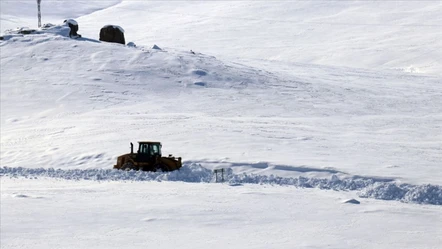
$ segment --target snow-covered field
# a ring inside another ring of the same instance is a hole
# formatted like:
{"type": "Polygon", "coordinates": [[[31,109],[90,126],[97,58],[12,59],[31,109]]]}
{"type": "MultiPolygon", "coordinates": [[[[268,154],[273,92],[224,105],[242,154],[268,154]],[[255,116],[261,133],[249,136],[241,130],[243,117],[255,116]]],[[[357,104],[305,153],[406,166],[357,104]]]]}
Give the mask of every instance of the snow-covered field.
{"type": "Polygon", "coordinates": [[[194,248],[391,248],[440,248],[440,206],[424,206],[365,199],[359,205],[341,203],[353,195],[349,193],[311,189],[299,189],[277,186],[255,185],[232,186],[220,184],[169,182],[115,182],[7,179],[2,178],[2,231],[2,248],[194,248]]]}
{"type": "Polygon", "coordinates": [[[74,40],[63,36],[64,28],[57,27],[30,35],[20,35],[5,30],[25,26],[36,28],[36,1],[1,1],[1,113],[0,173],[1,179],[1,248],[174,248],[178,246],[188,248],[438,248],[442,243],[442,5],[439,1],[172,1],[48,1],[42,0],[43,23],[61,24],[66,18],[76,18],[83,38],[74,40]],[[156,140],[163,142],[163,153],[184,157],[183,170],[169,173],[123,172],[111,170],[117,155],[129,152],[129,141],[156,140]],[[136,43],[136,48],[97,41],[100,28],[108,24],[121,25],[125,30],[126,41],[136,43]],[[211,171],[217,168],[229,168],[225,184],[216,184],[211,171]],[[353,198],[361,201],[359,205],[343,202],[353,198]],[[151,49],[155,43],[162,49],[151,49]]]}

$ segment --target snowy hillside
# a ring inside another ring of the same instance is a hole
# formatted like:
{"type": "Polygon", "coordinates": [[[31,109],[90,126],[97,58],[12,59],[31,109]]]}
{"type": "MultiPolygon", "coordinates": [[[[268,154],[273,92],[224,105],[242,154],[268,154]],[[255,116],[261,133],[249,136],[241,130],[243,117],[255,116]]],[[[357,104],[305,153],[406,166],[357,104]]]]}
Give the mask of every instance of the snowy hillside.
{"type": "MultiPolygon", "coordinates": [[[[88,1],[43,1],[42,6],[43,23],[59,23],[68,18],[78,18],[80,26],[80,33],[89,37],[98,38],[99,29],[106,24],[119,24],[126,30],[127,39],[138,44],[157,44],[183,50],[190,49],[236,61],[243,61],[257,66],[262,65],[263,61],[292,62],[307,64],[320,64],[334,66],[343,66],[374,69],[390,69],[407,72],[418,73],[442,74],[442,27],[442,3],[438,1],[266,1],[130,1],[109,0],[92,2],[88,1]]],[[[36,3],[31,0],[19,0],[15,1],[1,1],[1,31],[23,25],[31,27],[36,26],[36,3]]]]}
{"type": "Polygon", "coordinates": [[[184,157],[189,161],[204,163],[209,168],[220,163],[243,164],[239,169],[251,172],[270,173],[297,176],[299,171],[278,170],[278,165],[313,168],[305,172],[324,174],[326,168],[352,175],[376,176],[382,170],[382,176],[420,183],[441,183],[442,176],[440,170],[442,135],[439,130],[442,119],[442,87],[438,77],[319,66],[297,66],[292,69],[298,72],[296,77],[274,73],[233,63],[221,62],[213,56],[170,49],[162,50],[124,47],[116,44],[105,44],[86,39],[74,40],[52,33],[44,33],[28,36],[6,36],[2,44],[1,92],[2,104],[2,148],[2,164],[6,166],[86,168],[110,168],[115,162],[116,156],[127,152],[129,142],[146,139],[163,141],[165,150],[184,157]],[[255,162],[267,162],[269,167],[249,167],[255,162]]]}
{"type": "Polygon", "coordinates": [[[437,248],[442,242],[442,173],[441,169],[442,155],[442,3],[435,1],[372,2],[368,1],[177,1],[76,1],[46,1],[42,0],[43,23],[61,24],[66,18],[76,18],[82,39],[66,38],[66,26],[57,26],[24,36],[8,29],[24,26],[35,28],[36,1],[1,1],[1,10],[0,73],[1,111],[0,161],[1,191],[1,246],[7,248],[174,248],[178,245],[188,248],[437,248]],[[182,157],[184,166],[180,171],[168,173],[124,172],[112,170],[117,156],[129,152],[129,142],[155,140],[163,142],[163,153],[182,157]],[[108,23],[124,27],[127,42],[135,42],[136,47],[97,41],[99,29],[108,23]],[[215,184],[212,169],[226,168],[225,184],[215,184]]]}
{"type": "Polygon", "coordinates": [[[124,1],[107,9],[80,18],[83,32],[89,36],[98,36],[96,25],[104,25],[118,17],[117,22],[125,28],[131,41],[146,44],[157,43],[170,47],[196,50],[234,60],[240,60],[258,66],[265,60],[336,66],[359,67],[377,70],[386,69],[417,73],[442,74],[442,15],[442,3],[438,1],[124,1]]]}

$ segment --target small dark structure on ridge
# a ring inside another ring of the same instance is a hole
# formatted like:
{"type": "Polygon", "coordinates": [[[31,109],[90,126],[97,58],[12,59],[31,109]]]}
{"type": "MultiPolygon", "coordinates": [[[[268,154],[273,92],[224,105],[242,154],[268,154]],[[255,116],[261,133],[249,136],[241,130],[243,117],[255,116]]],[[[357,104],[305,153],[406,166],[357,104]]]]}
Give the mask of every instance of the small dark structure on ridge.
{"type": "Polygon", "coordinates": [[[69,37],[74,38],[78,38],[82,36],[78,34],[77,33],[79,29],[78,23],[75,20],[71,19],[66,19],[68,20],[64,20],[64,24],[65,23],[69,26],[70,30],[69,37]]]}
{"type": "Polygon", "coordinates": [[[121,27],[114,25],[105,25],[100,31],[99,39],[100,41],[111,42],[116,43],[125,44],[124,31],[121,27]]]}

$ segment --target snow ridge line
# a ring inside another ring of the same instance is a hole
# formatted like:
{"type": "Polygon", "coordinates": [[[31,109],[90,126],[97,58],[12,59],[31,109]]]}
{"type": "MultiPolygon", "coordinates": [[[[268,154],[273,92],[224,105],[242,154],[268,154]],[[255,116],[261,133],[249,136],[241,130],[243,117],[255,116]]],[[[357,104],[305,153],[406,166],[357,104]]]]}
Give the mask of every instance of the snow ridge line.
{"type": "MultiPolygon", "coordinates": [[[[384,200],[394,200],[408,203],[412,203],[436,205],[442,205],[442,186],[429,184],[423,185],[400,184],[396,183],[364,178],[340,179],[335,175],[328,179],[300,177],[296,178],[289,178],[274,176],[268,176],[249,174],[233,174],[231,169],[227,169],[225,173],[226,182],[232,185],[249,184],[265,184],[287,186],[293,186],[303,188],[315,188],[339,191],[359,191],[358,195],[363,198],[372,198],[384,200]]],[[[198,164],[184,165],[179,171],[163,173],[159,172],[123,171],[108,169],[71,169],[67,170],[48,168],[39,168],[33,169],[20,167],[16,168],[4,167],[0,168],[0,177],[37,179],[40,177],[56,178],[68,180],[118,181],[179,181],[193,183],[209,183],[215,181],[213,171],[202,167],[198,164]]]]}

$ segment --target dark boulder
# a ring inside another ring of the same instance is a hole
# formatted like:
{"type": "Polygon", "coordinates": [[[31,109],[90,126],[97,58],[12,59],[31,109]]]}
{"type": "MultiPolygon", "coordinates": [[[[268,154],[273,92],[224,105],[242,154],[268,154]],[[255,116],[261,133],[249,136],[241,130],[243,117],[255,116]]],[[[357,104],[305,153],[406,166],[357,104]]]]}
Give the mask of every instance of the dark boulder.
{"type": "Polygon", "coordinates": [[[99,40],[101,41],[110,42],[116,43],[125,44],[124,31],[121,27],[114,25],[105,25],[100,31],[100,36],[99,40]]]}
{"type": "Polygon", "coordinates": [[[78,23],[74,20],[72,19],[68,19],[63,22],[68,25],[70,29],[69,37],[73,38],[77,38],[82,36],[77,33],[79,29],[78,23]]]}

